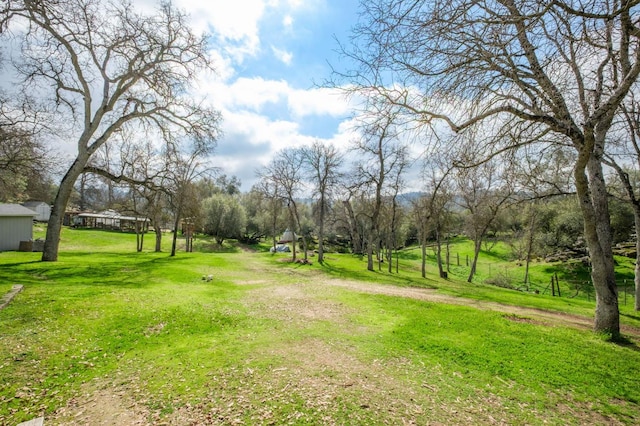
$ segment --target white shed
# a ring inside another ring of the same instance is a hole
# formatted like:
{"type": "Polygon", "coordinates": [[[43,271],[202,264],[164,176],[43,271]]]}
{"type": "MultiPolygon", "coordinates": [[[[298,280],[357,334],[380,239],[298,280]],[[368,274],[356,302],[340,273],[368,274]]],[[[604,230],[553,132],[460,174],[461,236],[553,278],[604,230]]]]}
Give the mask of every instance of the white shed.
{"type": "Polygon", "coordinates": [[[40,201],[29,201],[22,204],[23,206],[28,208],[36,212],[35,221],[46,222],[49,220],[51,212],[51,207],[47,203],[40,201]]]}
{"type": "Polygon", "coordinates": [[[37,213],[30,209],[17,204],[0,204],[0,251],[18,250],[21,241],[28,241],[33,239],[33,220],[37,213]]]}

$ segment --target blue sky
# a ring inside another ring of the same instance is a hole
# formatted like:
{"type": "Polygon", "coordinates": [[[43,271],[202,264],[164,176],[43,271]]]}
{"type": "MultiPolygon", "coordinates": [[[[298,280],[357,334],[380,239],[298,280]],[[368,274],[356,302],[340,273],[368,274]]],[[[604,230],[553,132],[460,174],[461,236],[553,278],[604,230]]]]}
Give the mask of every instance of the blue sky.
{"type": "Polygon", "coordinates": [[[268,163],[276,151],[286,147],[306,145],[318,140],[345,148],[352,137],[349,106],[344,98],[334,91],[317,87],[330,76],[330,64],[339,68],[344,66],[335,52],[338,46],[335,37],[345,43],[357,18],[358,0],[215,0],[206,2],[201,0],[174,0],[174,5],[190,13],[194,30],[211,34],[211,53],[217,75],[202,77],[197,89],[223,114],[223,136],[212,159],[213,164],[223,173],[240,177],[244,190],[249,190],[255,181],[255,170],[268,163]]]}

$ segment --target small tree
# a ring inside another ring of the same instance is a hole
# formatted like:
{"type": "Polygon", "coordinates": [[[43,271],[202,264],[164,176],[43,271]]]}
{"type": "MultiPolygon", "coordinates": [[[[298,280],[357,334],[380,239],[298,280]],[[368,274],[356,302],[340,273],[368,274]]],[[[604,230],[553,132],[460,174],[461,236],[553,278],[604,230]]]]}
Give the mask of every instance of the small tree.
{"type": "MultiPolygon", "coordinates": [[[[303,184],[302,176],[305,157],[302,149],[292,148],[280,150],[268,165],[259,174],[265,183],[274,196],[278,196],[286,205],[288,209],[290,221],[290,228],[293,234],[299,234],[302,238],[304,255],[304,259],[307,260],[307,242],[303,227],[301,212],[298,204],[298,200],[303,184]]],[[[297,241],[293,241],[292,259],[296,261],[296,249],[297,241]]]]}
{"type": "Polygon", "coordinates": [[[484,240],[491,226],[497,219],[501,210],[512,196],[510,184],[500,173],[497,161],[488,161],[472,168],[458,169],[455,178],[457,185],[457,192],[460,197],[459,205],[468,211],[466,225],[467,235],[474,241],[474,254],[467,282],[471,283],[476,272],[478,257],[484,240]]]}
{"type": "Polygon", "coordinates": [[[314,189],[313,193],[316,194],[316,213],[318,221],[318,262],[322,264],[324,257],[325,219],[327,214],[333,192],[341,179],[341,174],[339,170],[343,161],[342,155],[337,150],[334,146],[324,144],[316,140],[311,147],[303,149],[307,167],[314,177],[314,189]]]}
{"type": "Polygon", "coordinates": [[[246,214],[244,209],[236,196],[225,194],[227,193],[218,193],[206,199],[202,202],[203,220],[204,233],[214,236],[218,244],[222,245],[225,239],[230,238],[239,238],[242,232],[246,227],[246,214]]]}

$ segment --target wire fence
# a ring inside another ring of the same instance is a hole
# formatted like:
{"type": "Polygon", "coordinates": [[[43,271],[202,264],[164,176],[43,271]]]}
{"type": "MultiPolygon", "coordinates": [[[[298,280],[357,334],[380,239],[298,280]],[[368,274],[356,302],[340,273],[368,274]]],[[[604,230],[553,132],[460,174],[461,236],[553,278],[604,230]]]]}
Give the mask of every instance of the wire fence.
{"type": "MultiPolygon", "coordinates": [[[[595,300],[595,291],[591,279],[573,280],[566,279],[553,272],[543,280],[539,278],[539,273],[530,275],[529,279],[525,283],[525,262],[506,264],[502,262],[490,262],[478,260],[474,277],[475,281],[526,292],[565,298],[581,298],[591,301],[595,300]]],[[[443,253],[443,263],[448,273],[460,278],[466,279],[470,272],[472,260],[471,256],[454,253],[449,253],[448,261],[443,253]]],[[[635,305],[635,284],[633,280],[624,279],[617,281],[620,305],[635,305]]],[[[533,270],[538,262],[532,262],[530,266],[533,270]]],[[[430,260],[435,260],[435,256],[429,253],[430,260]]]]}

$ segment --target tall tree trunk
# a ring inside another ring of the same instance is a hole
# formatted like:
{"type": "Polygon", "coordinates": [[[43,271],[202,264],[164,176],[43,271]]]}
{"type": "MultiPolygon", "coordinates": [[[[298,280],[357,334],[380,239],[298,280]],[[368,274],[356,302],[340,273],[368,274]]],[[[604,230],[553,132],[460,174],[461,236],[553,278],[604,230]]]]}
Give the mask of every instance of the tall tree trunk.
{"type": "Polygon", "coordinates": [[[596,295],[596,306],[594,326],[594,331],[610,334],[614,339],[620,336],[618,296],[616,284],[612,249],[611,245],[612,239],[608,208],[608,198],[601,164],[590,152],[583,150],[579,155],[574,172],[577,194],[584,221],[584,232],[592,266],[591,275],[596,295]]]}
{"type": "Polygon", "coordinates": [[[318,235],[318,262],[321,263],[324,261],[324,230],[325,210],[326,208],[325,203],[325,196],[324,192],[322,192],[320,200],[319,224],[318,235]]]}
{"type": "Polygon", "coordinates": [[[533,248],[534,234],[535,223],[536,215],[535,211],[531,211],[531,215],[528,232],[527,240],[526,263],[525,268],[524,283],[529,290],[529,270],[533,248]]]}
{"type": "Polygon", "coordinates": [[[138,221],[136,216],[135,228],[136,234],[136,246],[137,252],[142,252],[143,248],[144,240],[144,230],[143,228],[141,232],[140,225],[138,221]]]}
{"type": "Polygon", "coordinates": [[[421,240],[421,274],[422,278],[426,278],[426,260],[427,254],[426,241],[426,237],[422,235],[421,240]]]}
{"type": "Polygon", "coordinates": [[[348,221],[350,231],[352,243],[352,249],[354,254],[363,254],[362,239],[359,233],[357,220],[353,211],[353,209],[349,200],[344,200],[343,205],[347,211],[348,221]]]}
{"type": "Polygon", "coordinates": [[[473,260],[471,266],[469,277],[468,276],[467,282],[471,283],[476,272],[477,263],[479,255],[480,249],[481,251],[482,238],[478,237],[474,243],[474,255],[473,260]]]}
{"type": "Polygon", "coordinates": [[[445,278],[448,276],[447,275],[443,268],[442,255],[442,246],[441,235],[440,231],[436,228],[436,255],[438,267],[439,275],[440,278],[445,278]]]}
{"type": "Polygon", "coordinates": [[[170,256],[172,256],[172,257],[176,255],[177,247],[177,239],[178,229],[180,221],[180,216],[181,215],[177,214],[174,223],[174,229],[172,241],[172,247],[170,256]]]}
{"type": "Polygon", "coordinates": [[[367,242],[367,270],[372,271],[374,271],[373,250],[373,237],[371,234],[367,242]]]}
{"type": "Polygon", "coordinates": [[[640,205],[634,204],[634,217],[636,233],[636,259],[634,275],[635,291],[635,303],[634,308],[636,311],[640,311],[640,205]]]}
{"type": "Polygon", "coordinates": [[[155,231],[155,252],[161,252],[162,250],[161,246],[162,240],[162,230],[160,226],[159,225],[155,225],[154,227],[155,231]]]}
{"type": "Polygon", "coordinates": [[[48,224],[42,257],[42,261],[57,261],[59,248],[60,236],[65,213],[67,204],[73,190],[74,184],[82,172],[89,156],[84,156],[78,155],[78,156],[61,181],[53,206],[48,224]]]}

